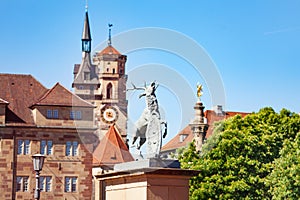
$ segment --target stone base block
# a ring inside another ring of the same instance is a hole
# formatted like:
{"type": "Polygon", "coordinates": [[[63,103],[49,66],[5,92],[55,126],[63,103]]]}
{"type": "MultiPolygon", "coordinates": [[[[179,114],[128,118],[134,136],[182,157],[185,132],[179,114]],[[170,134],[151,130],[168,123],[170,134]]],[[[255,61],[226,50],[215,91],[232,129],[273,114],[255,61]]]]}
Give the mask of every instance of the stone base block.
{"type": "Polygon", "coordinates": [[[157,167],[162,168],[180,168],[180,162],[177,160],[165,160],[157,158],[149,158],[151,159],[146,159],[135,161],[117,164],[114,167],[114,171],[118,171],[131,170],[145,168],[157,167]]]}
{"type": "Polygon", "coordinates": [[[146,168],[131,170],[107,173],[107,174],[96,175],[96,180],[99,181],[99,188],[95,188],[100,190],[100,196],[95,199],[99,200],[126,200],[130,199],[147,200],[185,200],[189,199],[189,179],[199,173],[198,171],[187,170],[166,168],[156,168],[146,168]]]}

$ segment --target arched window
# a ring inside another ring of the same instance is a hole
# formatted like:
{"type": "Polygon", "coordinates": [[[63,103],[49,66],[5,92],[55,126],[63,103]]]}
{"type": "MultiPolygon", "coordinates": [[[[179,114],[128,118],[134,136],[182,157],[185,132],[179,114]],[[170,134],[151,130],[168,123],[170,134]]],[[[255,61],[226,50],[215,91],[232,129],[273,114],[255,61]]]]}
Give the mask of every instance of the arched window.
{"type": "Polygon", "coordinates": [[[111,99],[112,97],[112,85],[110,82],[107,86],[106,93],[106,97],[107,99],[111,99]]]}

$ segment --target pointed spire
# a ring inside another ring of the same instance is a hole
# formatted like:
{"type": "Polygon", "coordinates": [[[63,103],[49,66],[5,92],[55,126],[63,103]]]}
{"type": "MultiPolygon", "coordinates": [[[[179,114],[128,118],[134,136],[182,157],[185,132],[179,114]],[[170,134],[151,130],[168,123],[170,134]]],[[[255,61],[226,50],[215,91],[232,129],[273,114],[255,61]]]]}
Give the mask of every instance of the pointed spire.
{"type": "Polygon", "coordinates": [[[109,23],[108,25],[109,29],[109,35],[108,42],[108,46],[111,46],[112,45],[111,36],[111,27],[114,25],[109,23]]]}
{"type": "Polygon", "coordinates": [[[82,39],[82,51],[85,52],[90,53],[91,51],[91,34],[90,29],[88,13],[87,8],[86,6],[85,18],[83,30],[82,39]]]}
{"type": "Polygon", "coordinates": [[[85,16],[84,27],[83,29],[82,40],[91,40],[90,26],[89,23],[88,11],[86,9],[85,16]]]}

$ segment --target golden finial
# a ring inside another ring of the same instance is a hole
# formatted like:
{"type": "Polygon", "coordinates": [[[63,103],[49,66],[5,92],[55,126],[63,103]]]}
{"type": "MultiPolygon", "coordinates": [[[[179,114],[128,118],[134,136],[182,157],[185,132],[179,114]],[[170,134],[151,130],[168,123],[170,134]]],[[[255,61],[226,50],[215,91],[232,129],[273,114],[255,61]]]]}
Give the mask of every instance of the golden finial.
{"type": "Polygon", "coordinates": [[[197,83],[197,96],[199,101],[201,99],[199,98],[203,95],[202,90],[203,92],[202,88],[203,88],[202,84],[197,83]]]}

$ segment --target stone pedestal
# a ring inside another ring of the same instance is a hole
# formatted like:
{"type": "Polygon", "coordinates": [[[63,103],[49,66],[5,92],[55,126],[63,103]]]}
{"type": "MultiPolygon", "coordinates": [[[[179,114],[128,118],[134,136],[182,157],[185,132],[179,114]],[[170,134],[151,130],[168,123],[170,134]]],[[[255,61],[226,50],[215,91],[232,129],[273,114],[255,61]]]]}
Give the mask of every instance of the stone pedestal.
{"type": "Polygon", "coordinates": [[[114,171],[121,171],[138,169],[145,168],[159,167],[160,168],[180,168],[180,164],[178,160],[165,159],[155,158],[148,158],[150,159],[145,159],[134,161],[121,163],[114,166],[114,171]]]}
{"type": "Polygon", "coordinates": [[[99,200],[126,200],[130,199],[147,200],[184,200],[189,199],[189,179],[199,173],[198,171],[187,170],[170,168],[160,168],[150,167],[148,168],[144,168],[129,170],[113,172],[96,176],[97,181],[99,181],[100,196],[95,199],[99,200]]]}

